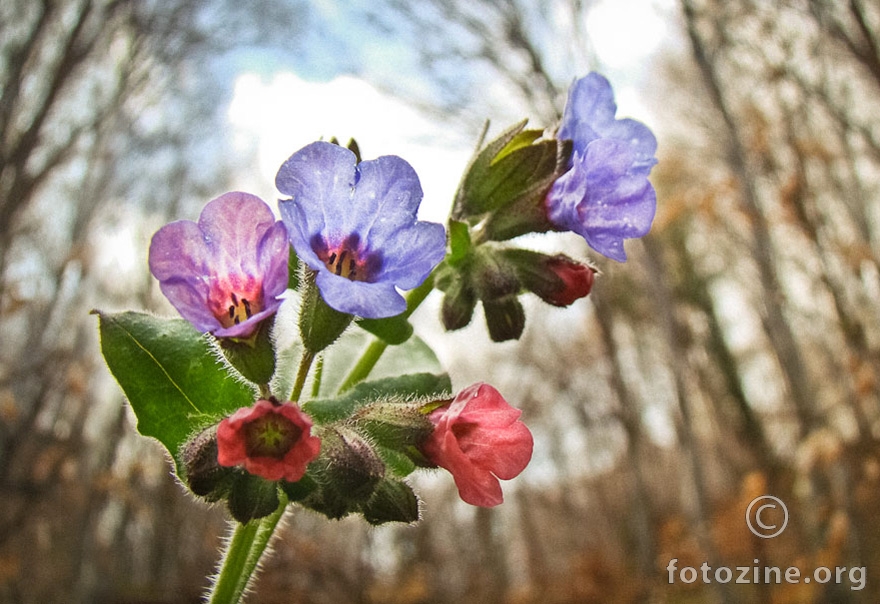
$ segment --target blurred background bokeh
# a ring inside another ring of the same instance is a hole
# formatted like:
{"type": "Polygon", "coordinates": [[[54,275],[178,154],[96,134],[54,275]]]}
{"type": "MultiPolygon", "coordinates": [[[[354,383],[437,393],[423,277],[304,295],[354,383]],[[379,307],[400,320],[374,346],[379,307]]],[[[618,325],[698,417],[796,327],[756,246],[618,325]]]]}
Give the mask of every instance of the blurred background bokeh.
{"type": "Polygon", "coordinates": [[[366,158],[393,152],[411,161],[426,185],[424,217],[441,221],[484,119],[492,118],[492,133],[528,115],[534,128],[555,125],[572,78],[598,68],[616,88],[621,113],[647,122],[658,135],[658,213],[650,236],[627,244],[630,260],[622,266],[591,254],[582,239],[562,235],[528,238],[522,245],[593,259],[602,271],[591,296],[564,310],[531,303],[521,341],[492,346],[479,313],[470,327],[453,334],[440,333],[433,297],[417,315],[417,332],[436,348],[458,389],[479,380],[492,382],[523,414],[536,436],[535,458],[525,474],[505,485],[506,503],[490,511],[462,504],[448,475],[437,473],[416,480],[425,518],[416,526],[369,528],[357,518],[332,523],[305,510],[292,513],[250,601],[257,603],[594,603],[683,602],[869,603],[880,591],[880,12],[877,0],[318,0],[3,0],[0,4],[0,603],[197,603],[226,529],[224,511],[194,502],[174,480],[159,444],[136,436],[130,411],[100,358],[93,309],[144,308],[172,314],[145,267],[149,236],[169,219],[196,218],[204,202],[238,187],[274,200],[273,172],[292,151],[321,136],[356,137],[366,158]],[[665,565],[674,557],[680,566],[729,566],[867,567],[863,590],[848,582],[746,585],[669,582],[665,565]],[[749,501],[770,493],[787,503],[791,523],[781,536],[765,541],[750,534],[743,516],[749,501]]]}

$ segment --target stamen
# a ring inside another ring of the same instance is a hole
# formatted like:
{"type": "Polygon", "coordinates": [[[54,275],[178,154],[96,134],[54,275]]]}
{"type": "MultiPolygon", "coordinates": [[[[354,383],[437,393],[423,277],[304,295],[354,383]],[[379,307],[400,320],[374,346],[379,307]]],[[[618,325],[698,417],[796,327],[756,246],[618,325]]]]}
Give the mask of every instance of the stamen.
{"type": "Polygon", "coordinates": [[[334,271],[337,276],[341,276],[343,271],[343,267],[345,259],[348,254],[348,250],[342,250],[339,256],[338,263],[336,263],[334,271]]]}
{"type": "Polygon", "coordinates": [[[235,307],[234,305],[230,305],[228,310],[228,314],[230,319],[234,318],[235,314],[235,307]]]}
{"type": "Polygon", "coordinates": [[[238,306],[239,303],[236,294],[233,292],[231,292],[231,298],[235,306],[238,306]]]}
{"type": "Polygon", "coordinates": [[[243,298],[242,301],[245,308],[245,312],[248,319],[252,316],[251,306],[250,303],[247,299],[243,298]]]}

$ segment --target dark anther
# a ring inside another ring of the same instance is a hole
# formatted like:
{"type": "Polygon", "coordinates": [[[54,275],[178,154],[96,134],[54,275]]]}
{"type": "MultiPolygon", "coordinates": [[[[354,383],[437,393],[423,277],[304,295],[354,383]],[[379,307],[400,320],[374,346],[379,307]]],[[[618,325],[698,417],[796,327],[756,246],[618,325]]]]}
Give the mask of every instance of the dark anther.
{"type": "Polygon", "coordinates": [[[234,322],[237,326],[240,322],[240,317],[236,316],[234,318],[234,322]]]}
{"type": "Polygon", "coordinates": [[[334,251],[330,256],[328,262],[331,265],[335,263],[337,255],[334,251]]]}
{"type": "Polygon", "coordinates": [[[251,306],[249,300],[242,298],[242,302],[245,308],[245,312],[248,319],[252,316],[251,306]]]}
{"type": "Polygon", "coordinates": [[[334,271],[336,275],[341,275],[343,268],[343,264],[347,255],[347,250],[343,250],[340,254],[339,258],[339,262],[337,263],[334,271]]]}
{"type": "Polygon", "coordinates": [[[356,272],[356,261],[353,257],[349,263],[349,277],[350,279],[354,279],[356,272]]]}
{"type": "Polygon", "coordinates": [[[233,318],[235,314],[235,306],[231,305],[230,305],[228,310],[229,318],[233,318]]]}
{"type": "Polygon", "coordinates": [[[233,292],[232,291],[231,296],[234,306],[238,306],[239,303],[236,294],[233,292]]]}

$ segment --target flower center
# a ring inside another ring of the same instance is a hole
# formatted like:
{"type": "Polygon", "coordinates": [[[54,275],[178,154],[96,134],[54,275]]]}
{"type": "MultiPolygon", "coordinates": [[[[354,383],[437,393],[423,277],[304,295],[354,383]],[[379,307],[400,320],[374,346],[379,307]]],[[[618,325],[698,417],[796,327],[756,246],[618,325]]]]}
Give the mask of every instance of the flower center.
{"type": "Polygon", "coordinates": [[[379,255],[366,253],[361,250],[359,237],[355,234],[348,237],[339,245],[331,246],[322,239],[313,240],[313,247],[314,251],[330,272],[338,276],[354,281],[370,282],[377,271],[380,263],[379,255]]]}
{"type": "Polygon", "coordinates": [[[302,429],[287,418],[279,414],[269,413],[250,422],[244,428],[246,455],[250,457],[269,457],[277,459],[282,459],[296,443],[302,434],[302,429]]]}
{"type": "Polygon", "coordinates": [[[242,323],[263,310],[262,295],[259,285],[251,276],[246,279],[228,278],[219,280],[213,289],[210,301],[212,312],[225,329],[242,323]]]}

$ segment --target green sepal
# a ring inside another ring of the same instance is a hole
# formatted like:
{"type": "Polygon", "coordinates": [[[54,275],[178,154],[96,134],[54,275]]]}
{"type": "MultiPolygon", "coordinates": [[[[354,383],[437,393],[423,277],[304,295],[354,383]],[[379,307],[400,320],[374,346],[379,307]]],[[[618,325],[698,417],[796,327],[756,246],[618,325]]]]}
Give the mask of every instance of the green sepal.
{"type": "Polygon", "coordinates": [[[305,499],[317,491],[319,487],[319,485],[308,471],[300,480],[295,482],[279,481],[278,485],[284,492],[290,502],[297,502],[305,499]]]}
{"type": "Polygon", "coordinates": [[[275,320],[274,316],[261,322],[253,336],[246,340],[231,338],[218,338],[217,342],[223,354],[229,363],[245,378],[257,384],[263,385],[269,383],[275,371],[275,351],[270,334],[275,320]]]}
{"type": "Polygon", "coordinates": [[[227,501],[227,508],[235,520],[243,524],[255,519],[263,518],[276,510],[279,506],[278,489],[277,483],[246,472],[240,471],[230,491],[227,501]]]}
{"type": "Polygon", "coordinates": [[[449,252],[446,258],[446,263],[451,267],[455,267],[462,263],[467,257],[473,247],[470,234],[470,228],[466,222],[454,220],[450,220],[448,226],[449,248],[449,252]]]}
{"type": "Polygon", "coordinates": [[[165,446],[177,465],[178,475],[182,475],[178,451],[190,436],[237,410],[253,403],[257,395],[251,386],[232,376],[209,340],[183,319],[168,319],[132,311],[110,314],[92,310],[98,316],[102,352],[107,364],[129,401],[137,419],[137,428],[140,434],[155,438],[165,446]]]}
{"type": "Polygon", "coordinates": [[[549,139],[518,150],[502,161],[509,172],[509,176],[503,173],[493,175],[500,179],[498,195],[503,195],[506,203],[497,211],[490,212],[482,227],[484,240],[503,241],[528,233],[554,230],[554,226],[546,216],[545,199],[554,182],[567,171],[572,151],[572,141],[549,139]]]}
{"type": "Polygon", "coordinates": [[[413,446],[407,446],[403,452],[398,450],[380,446],[377,446],[377,451],[382,459],[385,463],[388,470],[394,475],[402,478],[407,476],[413,472],[418,466],[411,457],[411,451],[419,451],[413,446]]]}
{"type": "Polygon", "coordinates": [[[465,276],[479,299],[484,302],[493,300],[517,294],[521,287],[514,268],[502,253],[502,249],[496,244],[487,244],[479,247],[473,255],[473,260],[465,276]]]}
{"type": "MultiPolygon", "coordinates": [[[[451,218],[455,220],[462,220],[482,213],[486,210],[479,207],[479,201],[472,199],[469,193],[473,188],[476,182],[484,178],[491,165],[493,160],[507,144],[511,142],[525,127],[528,120],[526,119],[510,127],[481,149],[476,151],[465,171],[465,174],[456,193],[451,214],[451,218]]],[[[487,122],[483,134],[488,127],[487,122]]]]}
{"type": "Polygon", "coordinates": [[[302,270],[303,265],[299,259],[293,246],[289,246],[288,265],[288,289],[295,291],[299,289],[302,274],[302,270]]]}
{"type": "Polygon", "coordinates": [[[317,425],[325,425],[334,422],[346,420],[360,408],[381,399],[391,399],[406,400],[416,398],[443,398],[451,392],[451,382],[447,374],[416,373],[359,383],[336,398],[317,399],[303,403],[302,408],[317,425]]]}
{"type": "Polygon", "coordinates": [[[407,318],[405,312],[394,316],[380,319],[358,319],[355,324],[368,332],[378,337],[390,345],[399,345],[407,341],[413,333],[413,327],[407,318]]]}
{"type": "Polygon", "coordinates": [[[422,403],[415,400],[399,399],[381,399],[362,407],[349,417],[348,421],[362,430],[377,444],[395,450],[402,450],[407,447],[421,443],[432,433],[433,425],[422,411],[422,403]]]}
{"type": "Polygon", "coordinates": [[[312,354],[316,354],[322,351],[339,338],[354,318],[352,315],[335,310],[325,302],[315,282],[315,272],[310,272],[304,284],[299,323],[302,340],[305,349],[312,354]]]}
{"type": "Polygon", "coordinates": [[[475,154],[457,191],[452,216],[453,220],[466,221],[472,225],[480,224],[477,240],[504,240],[530,232],[544,232],[553,228],[544,211],[544,197],[554,181],[567,170],[572,151],[572,141],[561,141],[554,138],[539,140],[544,132],[540,130],[524,130],[526,120],[511,127],[475,154]]]}
{"type": "Polygon", "coordinates": [[[365,519],[372,525],[378,525],[390,522],[397,522],[412,523],[419,520],[419,501],[412,489],[405,483],[398,480],[386,479],[377,486],[370,500],[365,504],[361,506],[361,511],[365,519]]]}
{"type": "Polygon", "coordinates": [[[515,294],[494,300],[483,300],[485,318],[491,339],[496,342],[501,342],[509,340],[518,340],[524,328],[525,320],[524,309],[515,294]]]}

